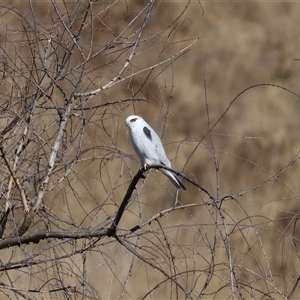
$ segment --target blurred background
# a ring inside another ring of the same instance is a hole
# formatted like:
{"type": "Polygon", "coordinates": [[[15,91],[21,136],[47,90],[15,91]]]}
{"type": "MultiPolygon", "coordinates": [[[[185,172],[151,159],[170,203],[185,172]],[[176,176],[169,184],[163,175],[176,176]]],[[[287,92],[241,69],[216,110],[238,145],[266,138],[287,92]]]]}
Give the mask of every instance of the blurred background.
{"type": "MultiPolygon", "coordinates": [[[[131,145],[124,121],[130,114],[138,114],[148,122],[161,138],[173,168],[201,186],[222,203],[218,209],[214,206],[205,192],[184,180],[187,191],[177,191],[165,176],[153,170],[138,185],[118,227],[119,243],[115,238],[47,240],[1,250],[2,296],[35,299],[236,299],[298,299],[300,294],[299,279],[299,230],[298,226],[299,200],[299,148],[300,104],[299,100],[300,42],[300,4],[296,2],[247,2],[220,2],[72,1],[26,1],[2,3],[1,12],[2,127],[6,126],[26,101],[26,95],[37,93],[49,83],[51,87],[37,98],[28,138],[40,140],[24,154],[17,172],[30,200],[36,198],[45,171],[53,143],[58,131],[58,112],[64,111],[66,99],[73,99],[73,111],[68,121],[65,138],[59,151],[58,159],[39,213],[26,234],[48,231],[81,232],[110,226],[132,179],[141,165],[131,145]],[[127,230],[139,224],[142,228],[134,233],[127,230]],[[35,180],[28,179],[34,172],[35,180]],[[93,95],[81,94],[94,91],[93,95]]],[[[3,241],[21,224],[24,216],[20,210],[10,217],[3,235],[3,241]]],[[[4,143],[12,160],[20,136],[16,129],[4,143]]],[[[3,171],[2,194],[7,189],[8,173],[3,171]]]]}

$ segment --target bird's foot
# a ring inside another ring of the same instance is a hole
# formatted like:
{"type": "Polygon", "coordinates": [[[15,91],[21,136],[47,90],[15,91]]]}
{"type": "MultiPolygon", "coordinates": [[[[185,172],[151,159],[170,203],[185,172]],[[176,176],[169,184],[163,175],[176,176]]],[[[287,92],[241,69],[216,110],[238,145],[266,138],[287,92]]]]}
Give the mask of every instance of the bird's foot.
{"type": "Polygon", "coordinates": [[[143,164],[145,165],[141,166],[141,168],[144,172],[145,171],[149,170],[149,165],[147,164],[143,164]]]}

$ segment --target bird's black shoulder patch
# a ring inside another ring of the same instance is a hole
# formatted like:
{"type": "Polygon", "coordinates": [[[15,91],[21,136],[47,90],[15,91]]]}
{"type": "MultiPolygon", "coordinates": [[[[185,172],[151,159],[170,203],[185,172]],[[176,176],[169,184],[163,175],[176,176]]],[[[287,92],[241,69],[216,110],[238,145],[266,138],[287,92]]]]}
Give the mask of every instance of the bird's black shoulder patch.
{"type": "Polygon", "coordinates": [[[145,134],[148,138],[149,139],[152,141],[151,131],[145,126],[143,129],[143,130],[145,134]]]}

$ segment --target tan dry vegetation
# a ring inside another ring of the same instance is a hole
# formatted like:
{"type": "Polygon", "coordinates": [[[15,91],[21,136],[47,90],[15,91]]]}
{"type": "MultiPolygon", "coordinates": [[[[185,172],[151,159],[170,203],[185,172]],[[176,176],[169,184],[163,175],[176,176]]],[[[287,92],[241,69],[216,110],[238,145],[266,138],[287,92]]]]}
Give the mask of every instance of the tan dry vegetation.
{"type": "Polygon", "coordinates": [[[151,2],[102,2],[26,1],[2,4],[0,10],[1,116],[0,125],[4,130],[15,117],[18,122],[1,136],[1,196],[1,298],[68,299],[298,299],[300,292],[298,284],[300,263],[298,226],[299,188],[299,85],[298,81],[300,39],[298,34],[300,7],[298,2],[156,2],[150,11],[151,2]],[[140,180],[118,226],[119,242],[105,231],[97,237],[91,235],[96,230],[109,228],[133,177],[138,170],[139,162],[132,149],[124,120],[131,113],[141,114],[161,136],[168,156],[174,168],[205,189],[217,200],[224,199],[218,208],[205,192],[184,180],[187,190],[176,192],[175,188],[161,173],[151,170],[145,180],[140,180]],[[12,165],[18,160],[14,171],[29,202],[30,213],[23,214],[20,193],[15,184],[8,185],[12,174],[4,158],[12,165]],[[57,152],[53,148],[65,116],[67,120],[57,152]],[[27,220],[31,220],[18,245],[17,232],[27,220]],[[110,86],[91,95],[77,94],[92,91],[110,84],[110,86]],[[43,200],[36,211],[32,210],[41,192],[43,200]],[[56,155],[53,170],[51,156],[55,151],[56,155]],[[142,228],[133,232],[127,231],[138,225],[142,228]],[[34,239],[37,233],[45,234],[42,238],[34,239]],[[21,154],[16,152],[19,145],[23,146],[21,154]],[[136,40],[140,44],[132,54],[136,40]],[[126,66],[120,78],[115,76],[126,66]],[[65,114],[71,104],[71,115],[65,114]],[[49,174],[49,183],[42,183],[49,174]],[[78,238],[82,232],[88,236],[78,238]],[[23,242],[27,236],[30,244],[23,242]]]}

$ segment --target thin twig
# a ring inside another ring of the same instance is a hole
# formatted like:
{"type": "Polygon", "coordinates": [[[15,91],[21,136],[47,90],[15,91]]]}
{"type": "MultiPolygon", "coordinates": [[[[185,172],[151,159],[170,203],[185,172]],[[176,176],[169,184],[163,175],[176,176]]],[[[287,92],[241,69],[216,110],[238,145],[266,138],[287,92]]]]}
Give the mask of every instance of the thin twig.
{"type": "Polygon", "coordinates": [[[27,214],[29,211],[29,209],[25,193],[23,188],[22,188],[18,178],[17,177],[6,156],[2,144],[0,144],[0,150],[2,159],[3,158],[5,163],[16,186],[19,192],[23,203],[24,211],[27,214]]]}
{"type": "Polygon", "coordinates": [[[62,113],[59,127],[55,141],[48,161],[48,165],[44,179],[41,185],[35,202],[29,213],[26,215],[22,224],[19,228],[16,233],[18,237],[22,236],[26,232],[30,226],[33,219],[41,203],[47,188],[54,166],[58,150],[61,143],[66,125],[71,112],[73,98],[67,102],[66,109],[63,115],[62,113]]]}
{"type": "Polygon", "coordinates": [[[132,58],[135,54],[137,48],[140,42],[142,35],[150,17],[155,1],[156,0],[152,0],[146,5],[148,6],[149,4],[149,9],[147,13],[143,23],[140,29],[139,28],[139,33],[136,39],[132,49],[125,63],[117,75],[112,79],[105,85],[92,92],[84,93],[77,93],[75,94],[75,98],[85,96],[89,96],[94,95],[98,93],[103,90],[107,89],[116,83],[116,82],[121,81],[121,77],[129,65],[132,59],[132,58]]]}

